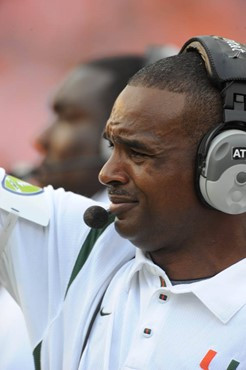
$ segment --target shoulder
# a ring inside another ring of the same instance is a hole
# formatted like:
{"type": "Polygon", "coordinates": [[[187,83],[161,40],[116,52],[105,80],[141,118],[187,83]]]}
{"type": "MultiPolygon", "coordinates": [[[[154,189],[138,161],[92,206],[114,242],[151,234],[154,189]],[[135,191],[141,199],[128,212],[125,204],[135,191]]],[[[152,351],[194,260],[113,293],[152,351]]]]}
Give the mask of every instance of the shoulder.
{"type": "Polygon", "coordinates": [[[68,215],[76,217],[81,214],[90,206],[97,203],[95,201],[77,194],[67,192],[62,189],[54,190],[52,186],[41,188],[35,185],[30,184],[24,181],[7,174],[5,172],[1,167],[0,170],[0,209],[6,211],[19,217],[43,226],[48,226],[51,217],[59,218],[59,215],[66,217],[68,215]]]}

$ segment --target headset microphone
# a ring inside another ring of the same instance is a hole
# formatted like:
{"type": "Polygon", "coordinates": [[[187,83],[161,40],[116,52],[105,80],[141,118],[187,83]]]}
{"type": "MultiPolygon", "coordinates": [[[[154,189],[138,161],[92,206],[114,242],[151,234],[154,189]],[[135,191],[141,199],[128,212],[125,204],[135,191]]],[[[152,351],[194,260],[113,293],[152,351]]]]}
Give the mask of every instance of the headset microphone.
{"type": "Polygon", "coordinates": [[[83,218],[85,223],[90,227],[95,229],[99,229],[104,227],[108,223],[110,214],[110,211],[107,210],[100,206],[90,206],[84,213],[84,214],[83,218]]]}

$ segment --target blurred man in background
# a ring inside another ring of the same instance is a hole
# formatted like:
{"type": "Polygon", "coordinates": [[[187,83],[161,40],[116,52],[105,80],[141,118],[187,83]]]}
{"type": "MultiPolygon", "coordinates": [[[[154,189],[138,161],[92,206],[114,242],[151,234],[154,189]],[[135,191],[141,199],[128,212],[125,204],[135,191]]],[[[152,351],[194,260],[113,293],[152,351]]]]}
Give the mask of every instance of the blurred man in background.
{"type": "Polygon", "coordinates": [[[131,76],[143,66],[143,56],[119,56],[101,59],[80,65],[71,72],[60,85],[53,99],[52,107],[55,117],[54,122],[36,139],[36,147],[44,156],[42,163],[34,172],[35,178],[41,186],[51,184],[55,188],[63,187],[67,190],[89,196],[101,194],[102,187],[97,178],[99,170],[107,158],[107,148],[102,146],[101,134],[105,122],[111,110],[114,101],[131,76]]]}
{"type": "Polygon", "coordinates": [[[52,110],[55,116],[54,121],[36,140],[36,147],[43,155],[43,160],[39,167],[32,172],[35,180],[42,186],[50,184],[55,188],[62,187],[66,190],[92,197],[98,200],[107,200],[98,179],[98,172],[108,157],[108,149],[105,142],[100,139],[104,125],[111,111],[113,103],[120,92],[128,82],[129,78],[144,66],[165,57],[176,54],[178,49],[173,45],[164,45],[162,46],[148,46],[143,56],[136,55],[112,56],[81,64],[72,71],[59,86],[52,102],[52,110]]]}

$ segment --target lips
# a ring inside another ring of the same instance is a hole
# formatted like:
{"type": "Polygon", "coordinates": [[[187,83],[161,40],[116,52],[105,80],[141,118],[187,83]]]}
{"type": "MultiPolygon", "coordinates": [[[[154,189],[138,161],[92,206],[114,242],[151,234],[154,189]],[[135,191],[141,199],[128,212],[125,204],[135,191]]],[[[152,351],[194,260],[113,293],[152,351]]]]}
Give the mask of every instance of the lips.
{"type": "Polygon", "coordinates": [[[116,215],[117,216],[121,214],[122,213],[129,211],[137,205],[138,203],[139,202],[134,199],[132,199],[127,197],[113,196],[111,194],[110,199],[111,203],[109,208],[110,212],[116,215]]]}

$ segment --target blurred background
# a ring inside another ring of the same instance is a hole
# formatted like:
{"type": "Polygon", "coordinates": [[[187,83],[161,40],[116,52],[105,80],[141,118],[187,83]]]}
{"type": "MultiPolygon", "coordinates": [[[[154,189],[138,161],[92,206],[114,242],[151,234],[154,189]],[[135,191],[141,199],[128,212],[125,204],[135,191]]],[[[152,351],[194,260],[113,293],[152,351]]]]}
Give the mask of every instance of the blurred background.
{"type": "Polygon", "coordinates": [[[66,73],[78,63],[112,54],[133,53],[142,53],[147,45],[170,44],[180,47],[187,40],[194,35],[215,34],[234,39],[243,43],[246,42],[246,4],[245,0],[72,0],[0,0],[0,112],[1,144],[0,148],[1,164],[8,170],[17,163],[35,163],[39,161],[39,155],[33,146],[34,137],[52,120],[49,102],[55,88],[66,73]]]}

